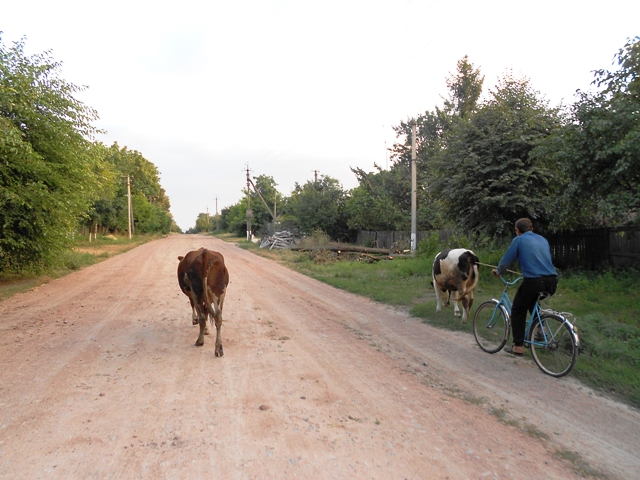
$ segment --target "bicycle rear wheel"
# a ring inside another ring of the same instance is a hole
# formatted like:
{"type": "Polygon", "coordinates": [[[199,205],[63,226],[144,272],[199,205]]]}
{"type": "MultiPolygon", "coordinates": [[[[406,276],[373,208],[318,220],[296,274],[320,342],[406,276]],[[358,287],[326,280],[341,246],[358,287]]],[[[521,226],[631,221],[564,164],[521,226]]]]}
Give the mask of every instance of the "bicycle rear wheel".
{"type": "Polygon", "coordinates": [[[548,314],[540,316],[540,322],[536,321],[531,330],[530,337],[532,355],[536,363],[543,372],[554,377],[561,377],[567,375],[573,368],[577,360],[578,350],[577,342],[572,330],[564,318],[554,314],[548,314]]]}
{"type": "Polygon", "coordinates": [[[488,353],[495,353],[501,350],[507,342],[509,334],[509,321],[505,312],[496,300],[491,300],[482,303],[476,311],[473,322],[473,330],[476,341],[482,350],[488,353]]]}

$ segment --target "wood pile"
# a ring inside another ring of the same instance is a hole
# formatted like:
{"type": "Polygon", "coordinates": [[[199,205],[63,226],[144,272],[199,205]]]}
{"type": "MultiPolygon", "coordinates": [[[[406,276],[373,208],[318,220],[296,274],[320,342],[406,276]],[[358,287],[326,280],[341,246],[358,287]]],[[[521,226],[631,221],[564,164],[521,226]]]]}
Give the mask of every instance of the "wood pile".
{"type": "Polygon", "coordinates": [[[266,237],[263,237],[260,244],[260,248],[265,248],[268,246],[270,250],[274,248],[279,249],[289,248],[294,245],[297,239],[291,232],[287,231],[280,231],[266,237]]]}
{"type": "Polygon", "coordinates": [[[336,252],[353,252],[371,254],[375,254],[390,255],[393,253],[388,249],[378,248],[364,247],[355,245],[341,244],[339,245],[330,245],[319,247],[308,247],[292,246],[290,250],[305,251],[322,250],[326,250],[336,252]]]}
{"type": "Polygon", "coordinates": [[[373,263],[382,260],[392,260],[393,256],[376,256],[364,253],[352,252],[334,251],[327,249],[316,249],[312,250],[307,250],[315,263],[328,263],[340,261],[345,261],[352,262],[357,261],[367,263],[373,263]]]}
{"type": "Polygon", "coordinates": [[[332,244],[321,246],[301,246],[297,237],[289,231],[281,231],[262,238],[260,244],[260,248],[279,249],[289,249],[293,251],[309,252],[312,258],[318,263],[337,261],[363,261],[367,263],[372,263],[381,260],[392,260],[393,258],[411,256],[409,255],[397,254],[388,249],[365,247],[348,244],[332,244]]]}

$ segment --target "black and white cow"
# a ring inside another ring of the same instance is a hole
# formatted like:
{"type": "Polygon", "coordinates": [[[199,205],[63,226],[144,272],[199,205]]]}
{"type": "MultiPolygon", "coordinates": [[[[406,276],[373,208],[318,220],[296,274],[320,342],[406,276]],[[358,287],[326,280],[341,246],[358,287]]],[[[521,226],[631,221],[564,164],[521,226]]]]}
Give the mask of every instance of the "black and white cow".
{"type": "Polygon", "coordinates": [[[478,267],[478,257],[470,250],[459,248],[460,249],[446,250],[438,253],[435,258],[432,271],[433,280],[431,284],[435,290],[437,301],[436,312],[440,312],[442,305],[449,306],[449,301],[453,292],[454,308],[454,316],[460,316],[459,303],[461,302],[463,307],[462,322],[466,324],[473,301],[473,294],[479,280],[478,267]]]}

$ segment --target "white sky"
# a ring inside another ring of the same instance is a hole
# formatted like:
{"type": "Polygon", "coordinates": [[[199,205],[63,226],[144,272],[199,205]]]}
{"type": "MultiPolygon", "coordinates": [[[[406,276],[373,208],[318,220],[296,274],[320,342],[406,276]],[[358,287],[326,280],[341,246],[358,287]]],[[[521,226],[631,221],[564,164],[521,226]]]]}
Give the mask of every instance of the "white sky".
{"type": "Polygon", "coordinates": [[[183,230],[194,226],[198,213],[218,209],[238,203],[246,183],[245,165],[249,165],[252,174],[273,176],[280,192],[288,196],[296,183],[312,181],[315,171],[338,179],[346,190],[358,185],[349,167],[373,171],[373,163],[386,167],[385,143],[390,148],[395,139],[392,126],[441,104],[441,97],[447,94],[445,79],[464,55],[485,75],[485,93],[508,70],[531,79],[532,85],[554,104],[572,102],[575,89],[588,89],[595,69],[612,68],[613,57],[629,38],[640,34],[640,0],[589,1],[443,0],[331,0],[121,1],[26,0],[1,2],[0,29],[5,46],[25,35],[28,54],[51,50],[54,58],[64,64],[60,75],[67,81],[90,87],[77,97],[101,115],[96,125],[108,132],[99,141],[139,151],[161,172],[161,183],[171,200],[173,217],[183,230]]]}

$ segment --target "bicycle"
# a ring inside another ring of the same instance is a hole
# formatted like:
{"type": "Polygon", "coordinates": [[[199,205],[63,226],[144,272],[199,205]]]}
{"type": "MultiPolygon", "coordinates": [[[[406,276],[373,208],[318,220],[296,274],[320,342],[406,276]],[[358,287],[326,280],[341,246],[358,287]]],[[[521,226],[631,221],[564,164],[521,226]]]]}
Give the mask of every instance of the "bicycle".
{"type": "MultiPolygon", "coordinates": [[[[530,348],[534,360],[540,369],[546,374],[558,378],[566,375],[572,370],[576,363],[580,344],[577,328],[565,317],[572,314],[541,308],[539,301],[551,295],[542,291],[525,326],[525,347],[530,348]]],[[[505,286],[500,300],[494,299],[483,302],[476,310],[473,321],[473,330],[476,341],[482,350],[492,354],[500,351],[505,345],[509,338],[512,301],[507,292],[508,288],[522,281],[522,276],[510,282],[499,276],[505,286]]]]}

